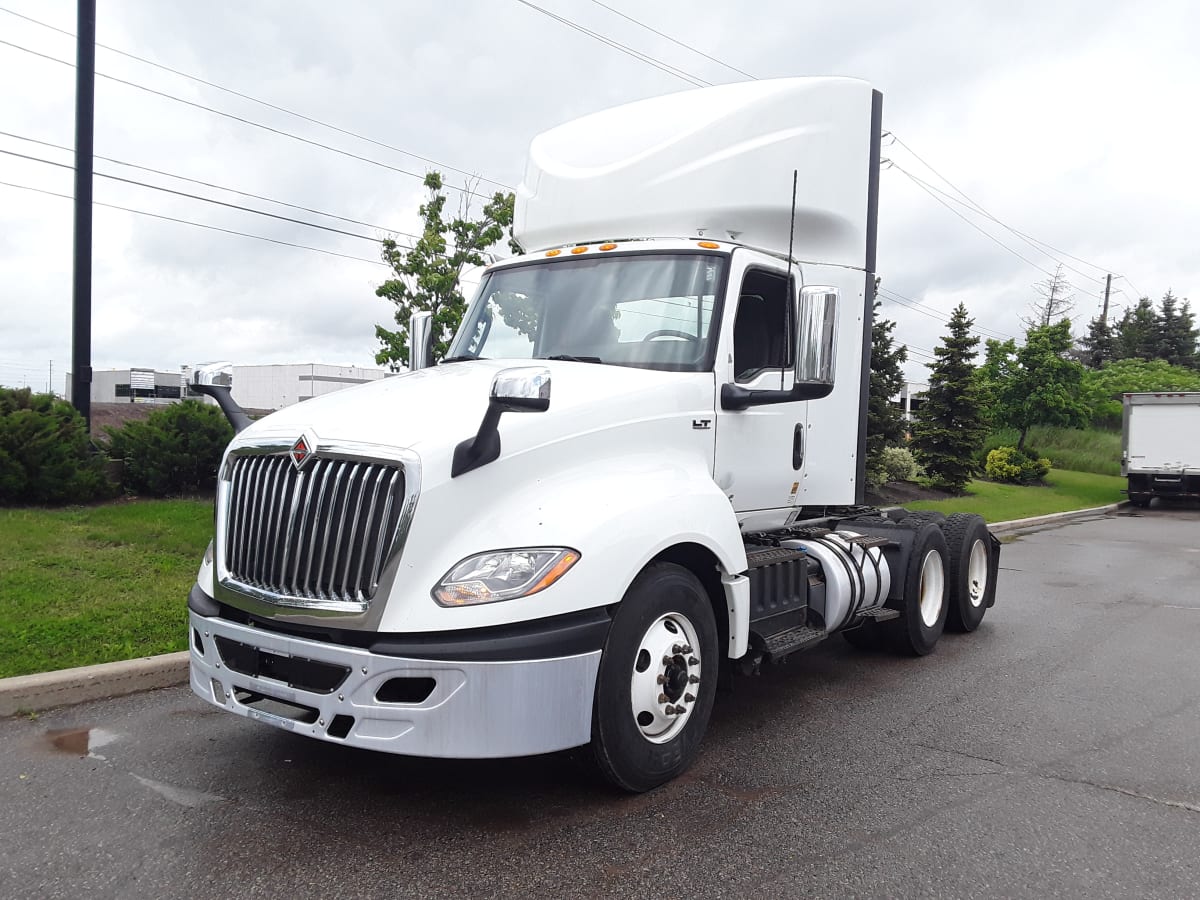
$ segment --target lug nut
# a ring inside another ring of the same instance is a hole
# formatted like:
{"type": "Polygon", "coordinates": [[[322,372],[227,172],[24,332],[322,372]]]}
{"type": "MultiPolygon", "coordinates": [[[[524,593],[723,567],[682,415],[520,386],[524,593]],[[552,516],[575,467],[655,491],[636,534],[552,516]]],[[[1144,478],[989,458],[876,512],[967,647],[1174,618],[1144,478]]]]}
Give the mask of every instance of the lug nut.
{"type": "Polygon", "coordinates": [[[691,654],[693,652],[693,648],[689,645],[685,645],[682,649],[681,653],[687,654],[691,654]]]}
{"type": "Polygon", "coordinates": [[[699,665],[700,661],[699,659],[693,656],[688,659],[688,665],[699,665]]]}
{"type": "Polygon", "coordinates": [[[700,677],[694,674],[690,674],[687,681],[691,684],[696,684],[700,682],[700,677]]]}
{"type": "Polygon", "coordinates": [[[362,667],[361,671],[363,675],[367,675],[368,673],[368,668],[364,666],[365,667],[362,667]]]}
{"type": "Polygon", "coordinates": [[[319,719],[319,724],[320,726],[324,726],[325,722],[325,720],[323,719],[319,719]]]}
{"type": "Polygon", "coordinates": [[[669,655],[663,655],[663,665],[668,666],[673,664],[673,657],[669,655]]]}
{"type": "Polygon", "coordinates": [[[680,705],[675,707],[674,714],[677,715],[682,715],[686,710],[684,706],[680,705]]]}
{"type": "Polygon", "coordinates": [[[659,674],[656,679],[656,684],[662,685],[666,683],[666,678],[664,674],[659,674]]]}
{"type": "Polygon", "coordinates": [[[338,700],[340,701],[344,701],[344,695],[340,693],[338,695],[338,700]]]}
{"type": "Polygon", "coordinates": [[[665,693],[661,693],[658,697],[658,701],[661,705],[667,703],[669,699],[665,693]]]}
{"type": "Polygon", "coordinates": [[[670,715],[675,715],[675,707],[671,705],[667,705],[664,710],[665,714],[670,715]]]}
{"type": "Polygon", "coordinates": [[[672,645],[672,653],[677,655],[683,653],[688,652],[683,645],[677,644],[672,645]]]}
{"type": "Polygon", "coordinates": [[[687,692],[684,697],[684,701],[690,703],[695,701],[695,696],[687,692]]]}

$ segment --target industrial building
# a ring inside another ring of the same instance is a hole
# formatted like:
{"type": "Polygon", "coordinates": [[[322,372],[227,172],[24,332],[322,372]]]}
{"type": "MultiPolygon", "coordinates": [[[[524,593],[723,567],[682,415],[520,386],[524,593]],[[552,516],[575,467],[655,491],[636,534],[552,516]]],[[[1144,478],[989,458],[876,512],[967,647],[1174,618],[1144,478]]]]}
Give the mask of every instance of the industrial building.
{"type": "MultiPolygon", "coordinates": [[[[311,363],[307,364],[239,365],[233,366],[233,396],[245,409],[271,411],[328,393],[383,378],[389,373],[381,369],[311,363]]],[[[158,371],[148,368],[94,370],[91,388],[92,404],[135,403],[161,404],[177,401],[183,397],[210,401],[193,392],[186,384],[191,368],[186,366],[177,371],[158,371]]],[[[71,381],[68,373],[67,386],[69,401],[71,381]]]]}

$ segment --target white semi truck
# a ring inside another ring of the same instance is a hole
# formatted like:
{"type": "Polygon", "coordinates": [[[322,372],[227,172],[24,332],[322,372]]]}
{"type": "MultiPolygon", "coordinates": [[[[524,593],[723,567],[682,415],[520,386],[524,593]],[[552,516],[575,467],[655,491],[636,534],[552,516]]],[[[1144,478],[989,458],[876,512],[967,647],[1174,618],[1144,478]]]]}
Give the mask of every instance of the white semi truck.
{"type": "Polygon", "coordinates": [[[1154,498],[1190,500],[1200,500],[1200,392],[1148,392],[1123,394],[1123,437],[1121,473],[1127,480],[1127,493],[1132,505],[1148,507],[1154,498]]]}
{"type": "Polygon", "coordinates": [[[528,252],[488,267],[445,360],[428,365],[428,318],[413,317],[413,364],[405,374],[286,408],[252,424],[237,409],[219,365],[197,369],[195,384],[218,399],[239,429],[220,466],[213,542],[189,598],[192,690],[217,707],[318,739],[400,754],[458,758],[517,756],[580,748],[615,785],[645,791],[681,773],[697,755],[721,676],[775,662],[840,632],[853,644],[886,643],[915,656],[930,652],[946,627],[972,632],[994,600],[999,545],[978,515],[889,514],[863,507],[865,429],[874,277],[881,96],[862,80],[794,77],[694,90],[622,106],[565,124],[535,138],[517,198],[515,236],[528,252]]]}

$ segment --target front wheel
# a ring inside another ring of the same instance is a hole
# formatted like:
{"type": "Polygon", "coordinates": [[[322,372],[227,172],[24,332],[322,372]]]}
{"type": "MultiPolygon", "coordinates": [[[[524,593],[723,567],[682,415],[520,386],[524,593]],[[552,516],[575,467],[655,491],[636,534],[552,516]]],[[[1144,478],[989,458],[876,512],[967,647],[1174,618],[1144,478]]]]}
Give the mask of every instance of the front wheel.
{"type": "Polygon", "coordinates": [[[647,791],[683,773],[696,757],[713,707],[718,668],[718,645],[716,624],[710,600],[699,580],[689,570],[669,562],[650,565],[636,578],[618,607],[601,658],[594,701],[591,752],[602,775],[618,787],[634,793],[647,791]]]}

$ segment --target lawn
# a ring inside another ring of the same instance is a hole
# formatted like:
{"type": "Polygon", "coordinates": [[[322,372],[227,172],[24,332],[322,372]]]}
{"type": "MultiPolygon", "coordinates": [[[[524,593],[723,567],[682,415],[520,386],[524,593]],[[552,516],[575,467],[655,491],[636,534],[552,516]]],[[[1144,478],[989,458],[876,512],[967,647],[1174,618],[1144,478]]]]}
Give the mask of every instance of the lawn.
{"type": "Polygon", "coordinates": [[[87,507],[0,509],[0,677],[51,670],[186,649],[186,597],[212,532],[212,500],[171,500],[167,501],[124,501],[87,507]]]}
{"type": "MultiPolygon", "coordinates": [[[[1033,426],[1027,437],[1027,447],[1050,459],[1056,469],[1116,476],[1120,474],[1121,432],[1096,429],[1072,429],[1049,426],[1033,426]]],[[[1019,435],[1015,429],[1006,429],[992,433],[985,442],[984,451],[1003,446],[1015,446],[1019,435]]]]}
{"type": "Polygon", "coordinates": [[[948,514],[955,512],[977,512],[989,522],[999,522],[1065,511],[1103,506],[1123,500],[1121,489],[1125,487],[1125,479],[1113,476],[1055,469],[1046,477],[1046,486],[1023,486],[974,480],[969,486],[967,495],[946,500],[905,503],[905,508],[939,510],[948,514]]]}

